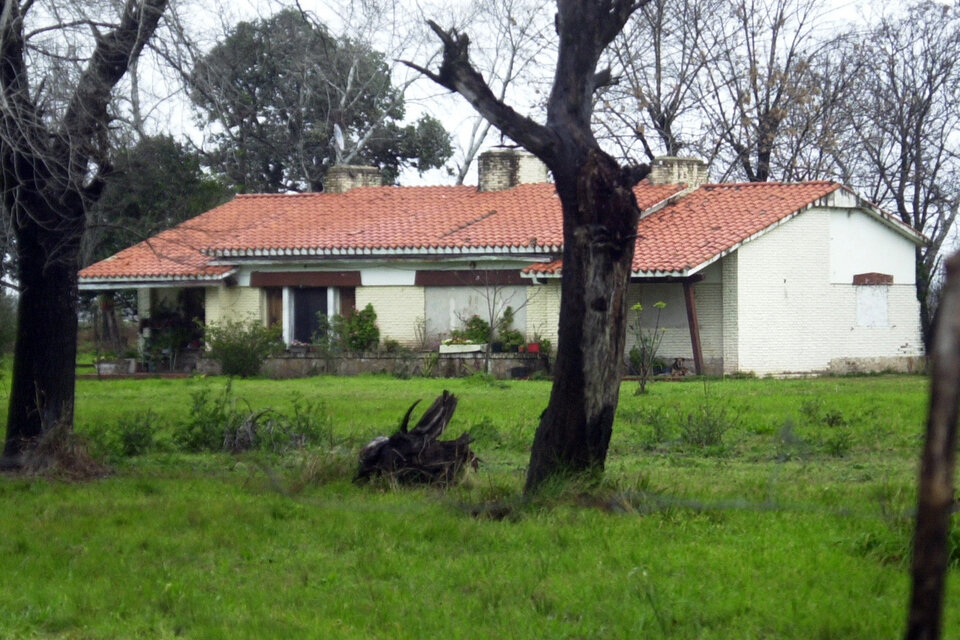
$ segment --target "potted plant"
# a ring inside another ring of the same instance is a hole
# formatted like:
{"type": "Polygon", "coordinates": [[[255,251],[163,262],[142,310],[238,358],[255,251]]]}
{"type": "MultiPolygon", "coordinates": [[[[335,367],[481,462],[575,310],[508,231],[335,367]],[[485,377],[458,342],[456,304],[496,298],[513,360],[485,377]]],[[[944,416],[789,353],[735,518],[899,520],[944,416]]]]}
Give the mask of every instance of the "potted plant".
{"type": "Polygon", "coordinates": [[[540,352],[547,355],[551,354],[552,350],[552,344],[550,340],[546,338],[538,338],[537,341],[540,346],[540,352]]]}
{"type": "Polygon", "coordinates": [[[503,343],[503,351],[509,353],[514,353],[518,351],[519,346],[525,343],[524,337],[518,330],[512,329],[505,329],[500,331],[499,336],[503,343]]]}

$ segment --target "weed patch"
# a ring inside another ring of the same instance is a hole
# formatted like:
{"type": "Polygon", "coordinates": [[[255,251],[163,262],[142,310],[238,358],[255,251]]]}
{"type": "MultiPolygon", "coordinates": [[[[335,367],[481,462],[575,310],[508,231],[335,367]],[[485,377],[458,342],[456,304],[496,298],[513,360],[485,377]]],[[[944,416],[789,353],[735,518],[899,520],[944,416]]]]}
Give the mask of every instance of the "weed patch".
{"type": "Polygon", "coordinates": [[[224,450],[235,453],[255,449],[280,454],[312,444],[333,444],[332,420],[322,399],[307,400],[297,395],[291,403],[289,412],[268,408],[254,411],[246,401],[241,402],[233,395],[232,382],[228,381],[219,393],[213,393],[210,387],[202,387],[191,394],[192,408],[190,418],[183,427],[174,433],[173,441],[180,450],[187,452],[212,452],[224,450]]]}

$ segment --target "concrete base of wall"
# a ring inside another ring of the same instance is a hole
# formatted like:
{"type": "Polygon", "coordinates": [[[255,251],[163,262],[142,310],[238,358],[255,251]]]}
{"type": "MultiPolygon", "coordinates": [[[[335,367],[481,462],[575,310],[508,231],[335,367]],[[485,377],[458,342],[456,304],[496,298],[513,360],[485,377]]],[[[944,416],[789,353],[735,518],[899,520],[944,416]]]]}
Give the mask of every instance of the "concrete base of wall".
{"type": "Polygon", "coordinates": [[[926,367],[926,356],[896,356],[894,357],[847,358],[837,358],[830,361],[827,373],[831,374],[840,375],[866,373],[881,373],[885,372],[898,373],[916,373],[924,371],[926,367]]]}

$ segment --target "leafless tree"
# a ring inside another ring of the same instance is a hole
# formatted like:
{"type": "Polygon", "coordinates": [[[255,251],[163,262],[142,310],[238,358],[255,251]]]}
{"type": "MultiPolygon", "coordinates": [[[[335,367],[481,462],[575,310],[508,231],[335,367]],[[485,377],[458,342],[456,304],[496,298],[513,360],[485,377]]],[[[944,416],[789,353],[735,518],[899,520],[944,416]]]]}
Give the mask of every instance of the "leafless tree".
{"type": "Polygon", "coordinates": [[[11,220],[19,257],[16,278],[19,286],[18,321],[5,446],[0,466],[17,467],[24,453],[46,430],[72,425],[77,327],[77,282],[78,254],[88,206],[98,198],[109,170],[110,110],[113,89],[153,35],[167,5],[167,0],[126,0],[119,6],[97,7],[84,3],[21,1],[6,0],[0,9],[0,168],[3,172],[2,193],[3,214],[11,220]]]}
{"type": "Polygon", "coordinates": [[[521,114],[497,98],[469,58],[470,39],[465,34],[430,23],[443,45],[443,59],[437,71],[410,64],[439,84],[461,95],[494,126],[543,160],[553,174],[563,214],[564,240],[558,351],[553,389],[534,439],[525,490],[535,492],[547,478],[570,473],[600,473],[604,467],[619,391],[620,366],[625,340],[627,290],[639,212],[632,188],[649,173],[649,166],[623,167],[601,149],[590,127],[596,91],[611,81],[610,71],[597,69],[601,55],[637,9],[648,0],[558,0],[555,22],[559,43],[554,79],[543,124],[521,114]]]}
{"type": "MultiPolygon", "coordinates": [[[[483,29],[485,46],[477,47],[474,53],[474,65],[484,72],[487,83],[500,102],[509,99],[525,102],[528,109],[536,110],[542,100],[540,86],[542,79],[539,73],[554,44],[552,36],[553,28],[546,0],[483,0],[470,5],[472,10],[458,23],[476,25],[472,30],[483,29]]],[[[468,133],[462,137],[454,158],[456,183],[462,184],[481,150],[490,143],[491,123],[480,115],[472,115],[461,128],[468,133]]]]}
{"type": "Polygon", "coordinates": [[[602,139],[617,148],[619,157],[630,158],[639,155],[651,159],[658,155],[677,156],[688,143],[684,136],[694,137],[700,128],[698,85],[705,70],[721,52],[711,38],[710,25],[717,20],[727,0],[653,0],[637,13],[611,45],[608,55],[617,82],[602,93],[597,106],[597,120],[602,139]]]}
{"type": "Polygon", "coordinates": [[[960,79],[960,9],[925,0],[898,15],[885,17],[874,27],[856,38],[845,52],[847,59],[860,61],[845,114],[857,143],[842,160],[847,167],[847,180],[870,199],[926,235],[930,242],[916,249],[916,283],[925,343],[929,344],[934,311],[929,290],[941,265],[941,250],[954,225],[960,205],[960,142],[956,136],[960,128],[960,79]]]}
{"type": "Polygon", "coordinates": [[[833,179],[845,184],[849,182],[849,159],[856,155],[856,136],[847,116],[847,106],[857,101],[853,78],[859,63],[844,56],[845,38],[840,36],[834,38],[811,59],[810,68],[797,87],[798,98],[792,108],[785,112],[770,159],[771,175],[784,182],[833,179]]]}
{"type": "MultiPolygon", "coordinates": [[[[827,45],[814,36],[821,13],[821,0],[728,0],[725,12],[718,14],[710,24],[712,29],[704,56],[713,56],[699,93],[709,130],[699,154],[710,162],[722,180],[736,178],[762,182],[776,177],[774,161],[789,117],[795,120],[812,99],[811,89],[816,84],[813,73],[817,56],[827,45]]],[[[804,126],[792,123],[795,132],[804,126]]]]}

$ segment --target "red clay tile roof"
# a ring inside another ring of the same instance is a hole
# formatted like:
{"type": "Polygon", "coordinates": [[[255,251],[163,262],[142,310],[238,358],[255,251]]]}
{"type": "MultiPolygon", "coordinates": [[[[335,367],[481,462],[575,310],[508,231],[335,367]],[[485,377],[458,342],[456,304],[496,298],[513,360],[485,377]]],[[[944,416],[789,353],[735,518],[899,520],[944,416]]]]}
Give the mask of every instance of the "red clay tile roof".
{"type": "MultiPolygon", "coordinates": [[[[651,276],[683,274],[719,257],[747,239],[798,212],[840,187],[837,183],[824,181],[793,184],[777,183],[733,183],[705,185],[641,219],[639,225],[632,270],[634,274],[651,276]]],[[[563,264],[558,260],[545,264],[530,265],[525,271],[539,275],[557,275],[563,264]]]]}
{"type": "MultiPolygon", "coordinates": [[[[475,253],[552,254],[562,249],[562,226],[560,205],[552,183],[526,184],[506,191],[479,192],[473,187],[361,187],[342,194],[240,195],[229,202],[79,272],[86,280],[189,278],[208,278],[229,272],[231,267],[208,265],[212,261],[237,256],[387,254],[475,253]]],[[[681,190],[679,185],[653,186],[644,181],[635,190],[641,208],[648,208],[681,190]]]]}
{"type": "MultiPolygon", "coordinates": [[[[552,183],[538,183],[495,192],[479,192],[473,187],[370,187],[354,189],[343,194],[244,195],[81,271],[80,277],[88,281],[188,279],[208,280],[225,277],[234,267],[222,265],[235,256],[268,256],[406,255],[480,253],[556,256],[562,249],[562,222],[559,202],[552,183]]],[[[663,204],[682,190],[680,185],[652,186],[645,180],[634,189],[641,209],[655,209],[639,222],[633,273],[644,276],[688,274],[721,257],[743,242],[815,204],[841,186],[834,182],[710,184],[663,204]]],[[[562,266],[559,259],[526,267],[527,274],[558,275],[562,266]]]]}
{"type": "Polygon", "coordinates": [[[717,256],[776,223],[814,203],[839,187],[838,183],[822,181],[795,184],[773,183],[742,183],[705,185],[686,196],[643,219],[638,226],[638,235],[633,266],[633,272],[676,272],[692,269],[717,256]]]}

